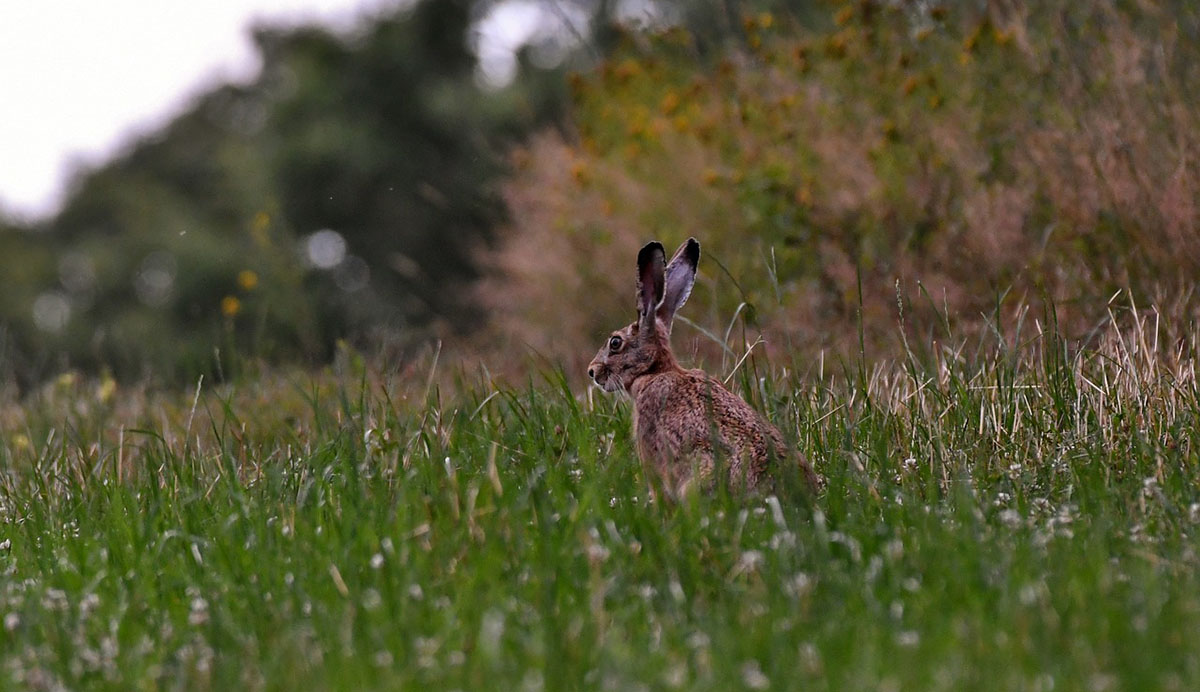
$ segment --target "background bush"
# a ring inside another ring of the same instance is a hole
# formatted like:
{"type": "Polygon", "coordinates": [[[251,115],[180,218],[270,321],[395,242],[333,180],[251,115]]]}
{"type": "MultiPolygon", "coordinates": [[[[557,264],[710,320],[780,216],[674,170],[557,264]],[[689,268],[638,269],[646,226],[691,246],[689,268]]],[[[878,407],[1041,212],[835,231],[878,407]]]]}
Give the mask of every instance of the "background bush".
{"type": "MultiPolygon", "coordinates": [[[[1117,3],[989,3],[984,9],[863,2],[836,4],[820,15],[765,11],[745,15],[734,42],[718,54],[704,54],[693,32],[627,33],[608,60],[571,80],[573,133],[541,135],[513,155],[515,173],[504,188],[513,218],[488,291],[500,335],[514,336],[577,371],[606,331],[631,319],[634,253],[647,238],[661,238],[671,246],[694,234],[708,253],[687,315],[720,338],[739,309],[776,350],[853,352],[862,336],[870,353],[897,355],[897,320],[911,332],[927,331],[946,317],[960,331],[1018,317],[1016,307],[1056,305],[1065,333],[1078,337],[1091,328],[1116,290],[1127,289],[1140,297],[1188,292],[1200,263],[1197,229],[1197,102],[1192,89],[1200,62],[1200,19],[1194,6],[1178,2],[1155,7],[1117,3]]],[[[680,331],[692,351],[721,352],[700,330],[680,331]]]]}

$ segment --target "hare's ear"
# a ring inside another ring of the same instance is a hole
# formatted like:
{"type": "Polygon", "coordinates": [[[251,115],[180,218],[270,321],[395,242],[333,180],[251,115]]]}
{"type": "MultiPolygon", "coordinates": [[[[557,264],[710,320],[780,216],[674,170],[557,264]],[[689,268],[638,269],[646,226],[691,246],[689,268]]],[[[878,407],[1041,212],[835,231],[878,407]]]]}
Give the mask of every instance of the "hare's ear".
{"type": "Polygon", "coordinates": [[[643,247],[638,255],[638,298],[639,328],[653,330],[655,322],[656,311],[663,300],[664,290],[665,253],[662,245],[655,240],[643,247]]]}
{"type": "Polygon", "coordinates": [[[675,312],[683,306],[689,296],[693,286],[700,254],[700,245],[694,238],[689,238],[677,251],[665,268],[665,288],[663,302],[657,309],[658,317],[666,326],[669,333],[675,312]]]}

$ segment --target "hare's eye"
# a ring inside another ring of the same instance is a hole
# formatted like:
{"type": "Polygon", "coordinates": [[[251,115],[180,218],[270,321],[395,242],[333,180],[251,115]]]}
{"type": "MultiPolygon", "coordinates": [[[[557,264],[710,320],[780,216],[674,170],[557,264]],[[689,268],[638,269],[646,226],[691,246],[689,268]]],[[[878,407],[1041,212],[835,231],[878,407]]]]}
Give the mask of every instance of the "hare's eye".
{"type": "Polygon", "coordinates": [[[611,352],[615,352],[619,350],[622,344],[622,340],[620,336],[615,335],[610,338],[609,347],[611,352]]]}

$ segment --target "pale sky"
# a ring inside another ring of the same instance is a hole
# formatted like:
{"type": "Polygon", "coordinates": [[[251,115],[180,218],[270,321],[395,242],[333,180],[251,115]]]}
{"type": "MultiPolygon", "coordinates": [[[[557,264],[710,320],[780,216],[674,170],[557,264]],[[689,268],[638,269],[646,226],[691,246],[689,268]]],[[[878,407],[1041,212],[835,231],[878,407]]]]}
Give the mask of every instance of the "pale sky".
{"type": "Polygon", "coordinates": [[[398,4],[398,0],[97,0],[0,0],[0,209],[29,217],[53,212],[61,198],[63,184],[76,162],[101,162],[137,133],[158,128],[186,107],[188,99],[221,80],[252,78],[259,67],[247,28],[256,18],[295,24],[310,18],[349,29],[360,15],[398,4]]]}
{"type": "MultiPolygon", "coordinates": [[[[27,218],[43,217],[57,210],[72,170],[103,162],[139,135],[162,127],[187,107],[191,98],[224,81],[252,80],[260,67],[249,33],[253,23],[292,25],[313,21],[349,31],[362,19],[417,0],[11,0],[0,0],[0,212],[27,218]]],[[[551,64],[564,56],[572,41],[562,22],[565,18],[580,27],[588,20],[568,4],[551,14],[539,0],[506,0],[492,7],[468,42],[480,57],[481,82],[498,87],[510,81],[516,70],[514,51],[525,42],[535,44],[534,59],[551,64]]]]}

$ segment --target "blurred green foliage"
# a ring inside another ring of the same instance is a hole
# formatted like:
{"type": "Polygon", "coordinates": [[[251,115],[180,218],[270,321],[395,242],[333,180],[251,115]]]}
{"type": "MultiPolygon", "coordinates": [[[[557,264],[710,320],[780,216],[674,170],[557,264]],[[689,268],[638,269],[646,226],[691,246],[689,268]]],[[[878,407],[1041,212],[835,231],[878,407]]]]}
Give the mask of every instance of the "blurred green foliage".
{"type": "Polygon", "coordinates": [[[479,9],[470,1],[421,2],[369,21],[350,36],[315,27],[255,30],[263,70],[253,84],[221,86],[205,94],[167,127],[136,142],[113,161],[77,175],[61,213],[41,223],[0,228],[0,272],[7,286],[0,296],[0,373],[29,382],[65,368],[110,369],[120,376],[193,377],[231,367],[236,352],[271,359],[325,360],[339,337],[371,334],[395,342],[426,335],[443,324],[462,329],[478,316],[460,294],[475,274],[471,259],[504,215],[494,182],[503,171],[506,143],[554,117],[562,90],[555,81],[525,69],[525,77],[500,90],[480,86],[467,38],[479,9]]]}

